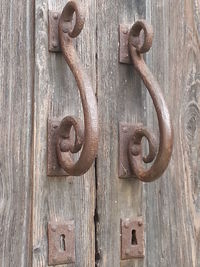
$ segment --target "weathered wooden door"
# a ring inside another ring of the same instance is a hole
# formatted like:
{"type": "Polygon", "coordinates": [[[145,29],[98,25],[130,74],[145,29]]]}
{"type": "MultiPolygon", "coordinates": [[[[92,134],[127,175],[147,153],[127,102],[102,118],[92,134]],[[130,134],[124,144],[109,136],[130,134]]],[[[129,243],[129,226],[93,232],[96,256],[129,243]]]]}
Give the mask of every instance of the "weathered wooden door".
{"type": "Polygon", "coordinates": [[[61,53],[50,53],[48,49],[48,10],[61,12],[67,0],[0,0],[0,123],[1,128],[0,139],[0,267],[19,266],[48,266],[48,247],[47,228],[49,221],[64,222],[71,220],[75,221],[75,264],[65,264],[61,266],[94,267],[137,267],[196,267],[200,266],[200,40],[200,2],[196,0],[157,1],[149,0],[79,0],[80,5],[84,7],[86,21],[83,31],[75,41],[76,49],[90,79],[98,101],[99,131],[99,146],[97,158],[88,172],[81,177],[47,177],[47,122],[49,118],[62,118],[67,115],[74,115],[83,119],[82,107],[75,80],[61,53]],[[118,164],[119,122],[131,123],[142,122],[159,138],[157,119],[152,101],[132,65],[120,64],[118,58],[119,39],[118,30],[119,24],[131,24],[138,19],[145,19],[154,27],[154,39],[151,51],[146,54],[145,61],[160,84],[171,115],[174,129],[174,146],[171,161],[166,171],[161,178],[151,183],[145,184],[136,179],[119,179],[118,164]],[[143,217],[145,242],[145,257],[121,260],[121,219],[143,217]]]}

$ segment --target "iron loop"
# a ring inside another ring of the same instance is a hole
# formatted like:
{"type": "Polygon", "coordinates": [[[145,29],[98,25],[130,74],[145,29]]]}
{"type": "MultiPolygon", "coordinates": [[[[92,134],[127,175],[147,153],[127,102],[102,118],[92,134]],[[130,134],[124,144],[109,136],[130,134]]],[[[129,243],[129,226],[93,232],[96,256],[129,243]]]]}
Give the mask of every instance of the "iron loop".
{"type": "Polygon", "coordinates": [[[81,32],[84,26],[85,20],[85,12],[82,7],[81,9],[80,7],[76,1],[69,1],[64,8],[60,19],[60,24],[62,24],[63,30],[66,33],[72,38],[74,38],[78,36],[81,32]],[[73,27],[73,16],[75,12],[75,23],[73,27]]]}
{"type": "Polygon", "coordinates": [[[129,45],[130,45],[134,46],[139,53],[145,53],[149,51],[152,46],[153,36],[153,30],[152,26],[148,24],[145,20],[140,20],[136,22],[135,22],[130,31],[129,36],[129,45]]]}

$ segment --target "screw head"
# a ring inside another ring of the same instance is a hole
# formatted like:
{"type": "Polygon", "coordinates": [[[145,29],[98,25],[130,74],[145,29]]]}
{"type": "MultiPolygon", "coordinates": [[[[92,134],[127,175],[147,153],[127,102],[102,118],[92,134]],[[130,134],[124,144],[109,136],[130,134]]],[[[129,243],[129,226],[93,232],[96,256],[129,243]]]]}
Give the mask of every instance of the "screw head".
{"type": "Polygon", "coordinates": [[[69,139],[63,139],[60,144],[60,148],[61,152],[68,152],[69,150],[69,139]]]}
{"type": "Polygon", "coordinates": [[[52,225],[51,230],[54,232],[56,232],[56,226],[54,225],[52,225]]]}
{"type": "Polygon", "coordinates": [[[58,19],[58,14],[56,12],[53,16],[53,17],[55,20],[58,19]]]}
{"type": "Polygon", "coordinates": [[[131,154],[134,156],[138,156],[140,153],[140,147],[136,145],[135,145],[133,146],[132,146],[131,150],[131,154]]]}
{"type": "Polygon", "coordinates": [[[63,29],[62,29],[64,33],[68,33],[68,31],[67,27],[63,27],[63,29]]]}
{"type": "Polygon", "coordinates": [[[127,133],[128,129],[127,127],[123,127],[123,129],[122,129],[124,133],[127,133]]]}
{"type": "Polygon", "coordinates": [[[51,168],[54,170],[56,170],[56,166],[55,165],[51,168]]]}
{"type": "Polygon", "coordinates": [[[57,48],[58,45],[56,41],[53,41],[52,44],[53,47],[56,48],[57,48]]]}
{"type": "Polygon", "coordinates": [[[138,227],[139,225],[141,227],[143,224],[140,220],[138,223],[138,227]]]}
{"type": "Polygon", "coordinates": [[[130,255],[130,249],[126,249],[125,252],[126,255],[130,255]]]}
{"type": "Polygon", "coordinates": [[[127,220],[124,224],[124,226],[127,230],[129,227],[129,222],[127,220]]]}
{"type": "Polygon", "coordinates": [[[62,26],[62,30],[64,33],[68,33],[69,31],[69,22],[65,21],[67,22],[64,22],[62,26]]]}
{"type": "Polygon", "coordinates": [[[126,34],[128,33],[128,29],[123,29],[123,33],[126,34]]]}
{"type": "Polygon", "coordinates": [[[70,232],[73,230],[73,226],[72,225],[68,225],[67,230],[68,228],[69,233],[70,232]]]}

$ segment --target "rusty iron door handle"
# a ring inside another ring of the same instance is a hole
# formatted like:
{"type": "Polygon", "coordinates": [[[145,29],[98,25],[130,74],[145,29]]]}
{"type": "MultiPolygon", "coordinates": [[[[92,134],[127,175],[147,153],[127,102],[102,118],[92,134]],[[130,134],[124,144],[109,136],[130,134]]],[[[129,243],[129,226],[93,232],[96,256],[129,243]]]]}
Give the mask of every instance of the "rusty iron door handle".
{"type": "MultiPolygon", "coordinates": [[[[73,1],[69,1],[64,8],[58,20],[58,37],[62,53],[74,76],[80,93],[83,108],[84,118],[84,130],[81,124],[80,120],[74,117],[70,116],[65,117],[57,126],[56,133],[52,134],[54,139],[49,142],[55,142],[57,158],[59,166],[54,166],[54,168],[50,165],[55,164],[55,156],[49,155],[48,170],[49,168],[49,175],[69,175],[76,176],[83,175],[91,166],[97,154],[98,144],[98,125],[97,104],[96,99],[90,80],[83,67],[77,55],[77,53],[73,45],[72,39],[78,36],[82,30],[85,22],[84,12],[77,2],[73,1]],[[72,154],[81,151],[78,161],[74,162],[72,154]],[[74,26],[72,26],[73,14],[75,13],[76,20],[74,26]],[[75,138],[72,138],[71,131],[73,126],[75,133],[75,138]],[[65,173],[59,168],[60,166],[65,172],[65,173]]],[[[50,154],[53,152],[49,149],[50,154]]],[[[52,148],[52,144],[48,145],[52,148]]],[[[54,16],[55,18],[59,16],[54,16]]]]}
{"type": "MultiPolygon", "coordinates": [[[[155,138],[142,124],[132,127],[132,131],[125,143],[127,144],[126,151],[131,174],[136,176],[139,179],[145,182],[150,182],[159,178],[163,173],[167,167],[171,157],[173,145],[173,130],[170,115],[159,85],[157,81],[145,63],[142,53],[148,52],[152,45],[153,35],[153,28],[144,20],[138,20],[128,32],[127,40],[130,56],[134,66],[144,83],[149,92],[154,104],[158,119],[160,137],[159,148],[156,143],[155,138]],[[142,153],[142,138],[144,137],[148,140],[149,148],[149,153],[145,158],[142,153]],[[153,162],[149,169],[144,168],[143,164],[153,162]]],[[[120,177],[132,176],[125,173],[120,177]]],[[[120,139],[124,142],[124,137],[120,139]]],[[[122,151],[124,148],[121,148],[121,153],[122,151]]],[[[120,159],[120,164],[122,164],[120,159]]]]}

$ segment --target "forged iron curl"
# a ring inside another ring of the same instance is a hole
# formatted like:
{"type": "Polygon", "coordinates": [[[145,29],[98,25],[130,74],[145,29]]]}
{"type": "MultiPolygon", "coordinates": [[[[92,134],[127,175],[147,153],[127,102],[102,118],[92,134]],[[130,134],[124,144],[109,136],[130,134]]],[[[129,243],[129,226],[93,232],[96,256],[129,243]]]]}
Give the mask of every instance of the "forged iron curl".
{"type": "Polygon", "coordinates": [[[136,174],[137,178],[145,182],[150,182],[159,178],[163,173],[167,167],[171,157],[173,145],[173,133],[171,121],[168,109],[162,94],[160,87],[158,83],[149,69],[145,63],[142,54],[146,52],[150,49],[152,45],[153,35],[153,30],[151,25],[147,24],[147,22],[143,20],[138,20],[132,27],[129,34],[129,49],[134,66],[137,71],[142,79],[151,96],[157,114],[160,134],[160,139],[159,148],[157,149],[154,136],[150,134],[148,130],[142,126],[138,127],[134,132],[129,142],[128,150],[128,154],[129,160],[132,170],[136,174]],[[147,139],[149,144],[149,155],[145,157],[142,156],[142,145],[141,143],[144,136],[147,139]],[[143,168],[143,162],[148,163],[153,162],[152,166],[148,169],[143,168]]]}
{"type": "Polygon", "coordinates": [[[57,143],[56,147],[58,160],[62,168],[66,171],[68,175],[78,176],[84,174],[91,166],[96,156],[98,147],[98,126],[97,105],[95,96],[89,79],[82,66],[72,42],[72,38],[77,37],[81,32],[84,25],[85,19],[83,10],[79,7],[78,3],[74,1],[69,1],[64,8],[59,21],[59,36],[62,53],[74,76],[80,93],[83,108],[84,118],[84,130],[81,124],[80,120],[70,116],[65,117],[61,122],[57,132],[57,143]],[[80,151],[82,149],[79,159],[74,163],[71,155],[80,151]],[[75,133],[75,139],[74,141],[70,133],[73,126],[75,133]],[[72,23],[74,12],[76,16],[75,26],[72,26],[72,23]]]}

